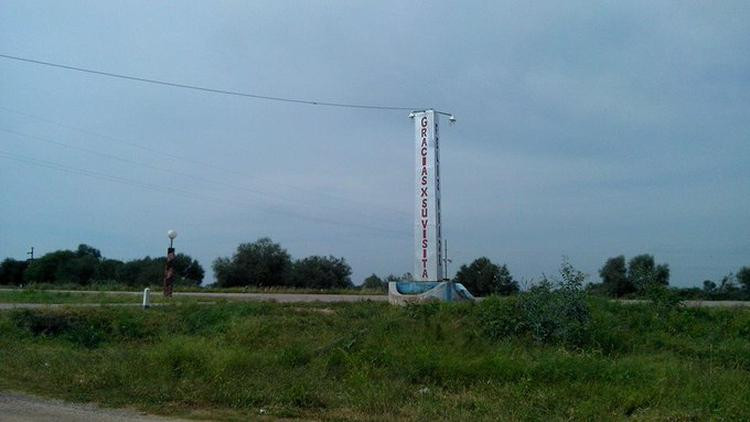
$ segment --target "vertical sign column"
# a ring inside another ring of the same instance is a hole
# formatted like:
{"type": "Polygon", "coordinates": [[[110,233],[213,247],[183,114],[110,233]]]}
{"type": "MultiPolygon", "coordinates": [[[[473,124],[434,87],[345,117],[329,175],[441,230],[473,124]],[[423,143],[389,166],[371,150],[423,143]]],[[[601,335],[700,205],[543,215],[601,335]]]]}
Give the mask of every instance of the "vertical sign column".
{"type": "Polygon", "coordinates": [[[416,281],[442,281],[442,249],[440,219],[439,143],[437,114],[432,110],[414,113],[416,148],[415,211],[415,266],[414,277],[416,281]]]}

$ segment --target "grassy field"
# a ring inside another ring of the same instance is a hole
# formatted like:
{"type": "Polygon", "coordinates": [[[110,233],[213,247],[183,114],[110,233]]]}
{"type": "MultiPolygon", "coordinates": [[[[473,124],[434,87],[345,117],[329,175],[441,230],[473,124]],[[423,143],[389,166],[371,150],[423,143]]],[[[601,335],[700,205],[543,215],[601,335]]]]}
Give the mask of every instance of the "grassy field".
{"type": "Polygon", "coordinates": [[[750,420],[750,310],[662,308],[644,305],[622,305],[589,299],[591,317],[584,331],[577,332],[574,341],[541,341],[523,331],[505,329],[514,319],[514,300],[490,300],[474,305],[442,304],[400,308],[381,303],[357,303],[318,305],[291,305],[267,303],[226,303],[210,306],[178,304],[150,309],[113,308],[26,310],[0,311],[0,387],[77,401],[93,401],[109,406],[129,406],[156,413],[230,420],[257,418],[297,417],[317,419],[496,420],[600,420],[637,419],[703,420],[707,419],[750,420]]]}

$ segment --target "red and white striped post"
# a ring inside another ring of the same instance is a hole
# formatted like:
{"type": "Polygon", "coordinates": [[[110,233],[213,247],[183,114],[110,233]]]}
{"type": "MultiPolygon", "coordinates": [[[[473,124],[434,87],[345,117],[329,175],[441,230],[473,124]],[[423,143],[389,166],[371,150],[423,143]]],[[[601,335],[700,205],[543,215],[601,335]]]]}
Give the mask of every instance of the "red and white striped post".
{"type": "Polygon", "coordinates": [[[173,242],[177,235],[176,231],[170,229],[167,234],[170,240],[170,245],[167,251],[166,264],[165,269],[164,282],[163,295],[166,297],[172,297],[173,287],[175,275],[175,271],[173,266],[175,258],[175,250],[173,247],[173,242]]]}

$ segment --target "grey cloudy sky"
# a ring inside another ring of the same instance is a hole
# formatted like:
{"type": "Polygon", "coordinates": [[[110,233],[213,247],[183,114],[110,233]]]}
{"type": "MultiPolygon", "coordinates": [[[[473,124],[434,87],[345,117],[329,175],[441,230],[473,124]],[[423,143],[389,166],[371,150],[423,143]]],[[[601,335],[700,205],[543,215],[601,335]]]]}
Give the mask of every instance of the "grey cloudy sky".
{"type": "MultiPolygon", "coordinates": [[[[563,256],[593,276],[607,257],[648,252],[671,265],[673,285],[690,285],[717,278],[750,262],[750,1],[419,2],[377,1],[100,2],[0,1],[0,53],[149,78],[274,96],[412,107],[431,107],[456,113],[458,125],[443,125],[441,151],[444,229],[455,265],[483,256],[508,264],[516,278],[526,279],[555,272],[563,256]]],[[[178,230],[177,249],[197,257],[208,270],[215,257],[230,255],[239,243],[270,235],[296,257],[314,254],[344,256],[352,266],[357,284],[365,275],[412,272],[412,123],[403,112],[317,107],[217,95],[115,79],[0,59],[0,257],[22,258],[31,244],[41,253],[87,243],[100,248],[106,257],[125,259],[164,254],[167,228],[178,230]]]]}

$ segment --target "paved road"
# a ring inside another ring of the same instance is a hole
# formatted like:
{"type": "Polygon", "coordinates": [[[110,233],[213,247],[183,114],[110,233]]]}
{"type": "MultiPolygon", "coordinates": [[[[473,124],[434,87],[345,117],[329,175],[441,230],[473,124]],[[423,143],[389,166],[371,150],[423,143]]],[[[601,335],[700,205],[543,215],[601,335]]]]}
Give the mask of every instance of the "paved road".
{"type": "Polygon", "coordinates": [[[271,293],[220,293],[198,292],[180,292],[175,294],[176,296],[195,297],[211,299],[220,299],[246,301],[273,301],[283,303],[306,302],[347,302],[372,301],[388,301],[387,295],[357,295],[335,294],[323,294],[271,293]]]}
{"type": "MultiPolygon", "coordinates": [[[[232,293],[210,292],[175,292],[174,297],[190,297],[212,299],[221,299],[237,301],[273,301],[283,303],[316,302],[344,302],[373,301],[387,301],[387,295],[329,294],[311,294],[289,293],[232,293]]],[[[52,290],[44,290],[48,292],[90,294],[129,295],[142,296],[142,292],[116,291],[52,290]]],[[[15,289],[0,289],[0,291],[22,291],[15,289]]],[[[161,292],[152,292],[152,296],[161,294],[161,292]]]]}
{"type": "Polygon", "coordinates": [[[133,411],[102,409],[90,404],[73,404],[60,401],[41,398],[13,393],[0,392],[0,421],[5,422],[141,422],[177,422],[186,420],[153,416],[133,411]]]}
{"type": "MultiPolygon", "coordinates": [[[[687,307],[750,307],[750,301],[742,301],[726,300],[714,301],[692,300],[688,300],[681,303],[687,307]]],[[[617,302],[625,304],[639,304],[646,303],[650,302],[646,300],[631,299],[627,300],[616,300],[617,302]]]]}
{"type": "MultiPolygon", "coordinates": [[[[19,308],[29,309],[44,308],[57,308],[69,306],[78,307],[89,307],[112,306],[141,306],[141,303],[112,303],[108,304],[90,303],[67,303],[55,304],[33,303],[0,303],[0,310],[3,310],[19,308]]],[[[152,304],[152,306],[156,305],[160,304],[152,304]]],[[[1,418],[0,422],[3,422],[1,418]]]]}
{"type": "MultiPolygon", "coordinates": [[[[315,294],[281,293],[232,293],[210,292],[174,292],[175,297],[189,297],[219,300],[240,301],[264,301],[284,303],[322,302],[324,303],[341,302],[376,301],[381,302],[389,300],[386,295],[315,294]]],[[[750,307],[750,301],[711,301],[689,300],[682,303],[688,307],[750,307]]],[[[94,294],[125,295],[141,296],[143,292],[121,291],[96,291],[74,290],[47,290],[48,292],[94,294]]],[[[42,307],[50,305],[9,303],[5,304],[0,303],[0,309],[6,309],[14,307],[42,307]]],[[[634,304],[648,302],[643,300],[616,300],[624,304],[634,304]]],[[[138,306],[137,302],[128,304],[110,304],[107,306],[138,306]]],[[[74,306],[102,306],[95,304],[82,304],[74,306]]],[[[0,291],[15,291],[18,289],[0,289],[0,291]]],[[[151,295],[157,295],[161,292],[155,291],[151,295]]],[[[65,306],[63,305],[51,305],[53,306],[65,306]]]]}

